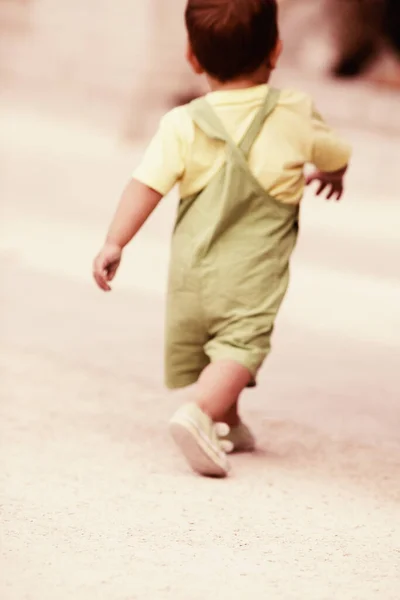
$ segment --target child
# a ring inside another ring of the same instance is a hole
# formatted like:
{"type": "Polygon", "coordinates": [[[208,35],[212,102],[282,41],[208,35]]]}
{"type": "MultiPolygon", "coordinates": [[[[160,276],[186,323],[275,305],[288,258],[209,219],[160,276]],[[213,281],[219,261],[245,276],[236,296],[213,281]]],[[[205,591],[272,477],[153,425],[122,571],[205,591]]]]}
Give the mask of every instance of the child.
{"type": "Polygon", "coordinates": [[[169,388],[181,388],[194,384],[192,401],[178,410],[170,424],[172,435],[193,470],[203,475],[225,477],[229,470],[227,451],[253,451],[255,442],[251,432],[241,420],[238,411],[239,396],[246,387],[255,385],[256,375],[270,349],[270,340],[276,316],[287,289],[289,277],[289,260],[297,239],[299,207],[306,182],[319,181],[318,194],[326,190],[329,198],[342,196],[344,174],[350,157],[350,147],[334,134],[315,110],[309,96],[299,92],[274,90],[267,83],[283,48],[278,33],[276,0],[189,0],[186,11],[188,39],[187,59],[196,73],[205,73],[212,92],[202,98],[173,110],[165,116],[141,163],[124,192],[104,245],[94,263],[94,277],[100,289],[108,291],[121,261],[122,251],[143,225],[162,198],[179,182],[181,199],[172,244],[166,324],[166,382],[169,388]],[[303,170],[306,163],[313,163],[317,170],[305,181],[303,170]]]}

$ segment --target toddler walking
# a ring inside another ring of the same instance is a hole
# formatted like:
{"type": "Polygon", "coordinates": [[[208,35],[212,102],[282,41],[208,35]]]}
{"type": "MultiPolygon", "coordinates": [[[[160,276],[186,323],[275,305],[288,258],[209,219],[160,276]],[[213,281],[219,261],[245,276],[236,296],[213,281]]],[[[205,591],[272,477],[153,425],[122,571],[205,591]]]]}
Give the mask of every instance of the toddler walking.
{"type": "Polygon", "coordinates": [[[269,352],[275,319],[288,287],[290,258],[298,235],[299,207],[306,182],[319,181],[318,194],[326,190],[328,198],[340,198],[351,149],[325,123],[306,94],[296,91],[273,89],[268,83],[282,50],[278,28],[276,0],[188,0],[185,17],[188,37],[187,59],[196,73],[205,75],[212,91],[206,96],[171,111],[162,119],[159,129],[124,192],[104,245],[94,263],[94,276],[99,288],[108,292],[121,260],[122,250],[134,237],[163,197],[178,183],[181,199],[173,235],[167,300],[165,368],[167,387],[178,388],[194,385],[187,403],[176,412],[169,425],[172,435],[192,469],[201,475],[223,477],[229,472],[228,451],[253,451],[255,443],[251,430],[241,421],[238,409],[239,397],[246,387],[255,385],[257,373],[269,352]],[[304,173],[306,162],[316,166],[313,173],[306,181],[304,173]]]}

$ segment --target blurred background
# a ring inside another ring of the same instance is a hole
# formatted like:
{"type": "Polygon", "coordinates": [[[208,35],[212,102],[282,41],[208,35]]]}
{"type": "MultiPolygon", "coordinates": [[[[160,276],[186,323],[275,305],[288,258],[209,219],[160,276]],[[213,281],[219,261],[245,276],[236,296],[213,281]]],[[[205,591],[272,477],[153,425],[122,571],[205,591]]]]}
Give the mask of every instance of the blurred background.
{"type": "MultiPolygon", "coordinates": [[[[140,520],[150,517],[150,530],[163,530],[178,558],[188,554],[178,546],[183,536],[164,529],[187,496],[184,477],[175,479],[182,466],[170,445],[164,426],[177,401],[164,393],[162,381],[163,311],[170,234],[177,202],[175,193],[166,199],[128,250],[112,295],[100,295],[91,280],[91,263],[101,244],[115,205],[162,113],[205,90],[204,83],[190,74],[184,58],[183,0],[0,0],[0,443],[0,493],[5,492],[3,508],[9,516],[6,552],[4,600],[93,597],[109,582],[104,598],[134,597],[112,583],[122,586],[136,560],[121,538],[127,562],[121,568],[104,514],[118,505],[117,529],[137,531],[136,510],[140,520]],[[58,563],[50,563],[59,546],[59,535],[69,540],[58,563]],[[34,576],[48,564],[47,579],[34,576]],[[135,490],[135,511],[131,511],[131,490],[135,490]],[[163,503],[156,499],[161,485],[164,492],[163,503]]],[[[354,152],[344,200],[339,205],[327,203],[307,192],[302,209],[302,235],[294,259],[292,284],[276,330],[274,351],[260,377],[260,386],[246,398],[245,411],[270,459],[268,470],[261,459],[240,459],[235,468],[251,481],[252,494],[266,503],[265,490],[284,489],[290,504],[284,514],[297,514],[293,528],[289,519],[287,538],[295,541],[305,514],[293,512],[293,498],[304,498],[304,482],[312,480],[309,502],[318,516],[307,539],[321,539],[319,525],[341,510],[338,522],[346,522],[348,485],[361,485],[349,519],[361,518],[358,536],[363,536],[366,522],[379,533],[365,532],[365,547],[374,548],[377,537],[386,540],[379,553],[395,561],[377,597],[398,598],[398,569],[390,526],[400,521],[394,508],[382,523],[375,506],[367,510],[362,495],[370,493],[379,506],[399,498],[400,464],[400,235],[400,115],[399,0],[281,0],[281,29],[286,51],[272,81],[279,86],[298,87],[313,94],[320,112],[353,143],[354,152]],[[326,489],[320,481],[343,476],[342,492],[326,489]],[[291,483],[292,469],[302,473],[291,483]]],[[[350,550],[341,569],[342,598],[350,598],[352,577],[358,572],[358,597],[371,598],[367,574],[378,566],[375,553],[362,555],[362,568],[354,564],[350,550]]],[[[172,596],[156,587],[161,579],[175,591],[176,570],[155,574],[144,569],[145,598],[192,598],[190,587],[172,596]]],[[[195,483],[199,503],[218,509],[218,500],[204,482],[195,483]]],[[[156,535],[137,537],[139,547],[153,558],[156,535]]],[[[233,577],[229,598],[246,598],[243,584],[233,577]]],[[[316,574],[314,570],[300,597],[314,598],[316,574]]],[[[224,555],[235,565],[236,550],[227,536],[224,555]]],[[[336,525],[320,545],[335,550],[336,525]]],[[[288,587],[293,565],[276,577],[288,587]]],[[[235,489],[244,507],[248,501],[246,485],[235,489]]],[[[223,506],[213,522],[217,526],[228,500],[219,487],[223,506]]],[[[214,556],[207,551],[203,562],[212,572],[214,556]]],[[[212,580],[226,586],[224,568],[212,580]]],[[[309,552],[313,570],[321,558],[309,552]]],[[[252,508],[248,513],[264,515],[264,508],[252,508]]],[[[201,521],[196,547],[205,529],[201,521]]],[[[288,591],[275,597],[296,597],[288,591]]],[[[231,528],[221,529],[221,541],[231,528]]]]}

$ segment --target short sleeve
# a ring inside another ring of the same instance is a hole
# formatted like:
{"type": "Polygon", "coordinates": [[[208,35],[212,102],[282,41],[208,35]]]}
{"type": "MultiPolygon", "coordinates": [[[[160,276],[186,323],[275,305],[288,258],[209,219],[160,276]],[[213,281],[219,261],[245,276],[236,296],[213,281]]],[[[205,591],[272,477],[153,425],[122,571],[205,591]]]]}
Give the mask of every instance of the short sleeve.
{"type": "Polygon", "coordinates": [[[313,106],[312,115],[312,131],[311,158],[310,162],[316,166],[320,171],[331,172],[339,170],[345,167],[349,162],[351,155],[351,146],[343,139],[334,132],[326,123],[317,110],[313,106]]]}
{"type": "Polygon", "coordinates": [[[179,122],[173,110],[162,118],[158,130],[148,146],[140,163],[133,173],[133,177],[149,187],[155,190],[164,196],[169,193],[174,186],[181,178],[184,172],[184,158],[186,145],[178,126],[179,122]]]}

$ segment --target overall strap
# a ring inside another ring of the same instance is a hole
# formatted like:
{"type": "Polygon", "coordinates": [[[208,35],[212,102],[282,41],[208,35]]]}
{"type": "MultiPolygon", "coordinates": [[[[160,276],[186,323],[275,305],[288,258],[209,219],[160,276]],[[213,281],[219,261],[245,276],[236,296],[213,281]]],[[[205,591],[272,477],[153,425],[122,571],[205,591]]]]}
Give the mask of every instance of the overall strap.
{"type": "Polygon", "coordinates": [[[241,158],[247,158],[254,143],[260,133],[265,121],[277,105],[280,93],[278,89],[271,88],[268,92],[264,102],[255,117],[239,145],[235,144],[231,137],[226,130],[220,119],[212,107],[205,98],[199,98],[190,103],[189,108],[189,112],[194,122],[208,137],[225,142],[233,151],[237,155],[241,155],[241,158]]]}
{"type": "Polygon", "coordinates": [[[253,145],[260,133],[266,120],[275,108],[279,100],[280,91],[271,87],[262,106],[255,117],[239,145],[239,146],[245,157],[247,159],[253,145]]]}
{"type": "Polygon", "coordinates": [[[225,142],[229,145],[235,144],[234,143],[217,115],[211,106],[203,96],[191,102],[188,107],[190,115],[194,122],[209,138],[225,142]]]}

